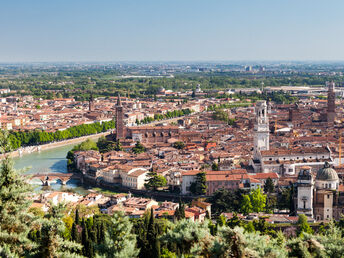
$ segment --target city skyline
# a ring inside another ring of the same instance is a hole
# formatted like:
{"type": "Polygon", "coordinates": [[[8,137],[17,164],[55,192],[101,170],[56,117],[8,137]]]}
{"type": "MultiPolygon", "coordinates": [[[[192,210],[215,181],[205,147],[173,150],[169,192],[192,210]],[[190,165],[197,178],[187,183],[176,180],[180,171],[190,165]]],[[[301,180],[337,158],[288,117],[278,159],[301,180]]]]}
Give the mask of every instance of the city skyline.
{"type": "Polygon", "coordinates": [[[206,1],[176,1],[172,2],[146,1],[118,1],[114,2],[105,0],[96,2],[86,1],[61,1],[54,3],[39,0],[28,3],[23,1],[5,1],[0,4],[0,21],[2,25],[2,39],[0,43],[0,63],[9,62],[91,62],[152,61],[162,62],[169,61],[188,61],[192,62],[205,61],[277,61],[281,60],[292,61],[344,61],[344,53],[341,49],[341,42],[344,38],[340,24],[344,22],[340,12],[344,6],[341,1],[331,1],[331,4],[321,1],[289,1],[285,3],[268,0],[247,2],[225,1],[210,2],[206,1]]]}

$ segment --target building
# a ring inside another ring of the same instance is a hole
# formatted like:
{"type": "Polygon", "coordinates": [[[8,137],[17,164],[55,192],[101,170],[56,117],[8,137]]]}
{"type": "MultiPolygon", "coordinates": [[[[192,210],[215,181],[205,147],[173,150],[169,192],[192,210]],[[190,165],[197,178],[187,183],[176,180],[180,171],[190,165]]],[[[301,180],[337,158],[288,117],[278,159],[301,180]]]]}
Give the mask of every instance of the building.
{"type": "Polygon", "coordinates": [[[328,123],[333,124],[336,116],[335,107],[335,90],[334,92],[335,87],[335,83],[333,82],[329,82],[327,83],[328,89],[327,107],[327,112],[326,116],[327,120],[328,123]]]}
{"type": "Polygon", "coordinates": [[[259,153],[264,150],[269,150],[269,123],[267,113],[267,106],[266,101],[258,101],[255,108],[256,120],[256,122],[254,128],[254,159],[256,159],[259,157],[259,153]]]}
{"type": "Polygon", "coordinates": [[[339,219],[344,209],[344,203],[342,193],[339,189],[339,180],[337,172],[332,168],[328,162],[325,162],[324,166],[320,169],[318,171],[316,175],[315,180],[310,167],[304,167],[298,175],[297,188],[297,214],[304,214],[317,220],[326,220],[339,219]]]}
{"type": "Polygon", "coordinates": [[[324,162],[332,162],[331,151],[328,146],[318,147],[306,147],[274,148],[270,150],[269,137],[269,123],[267,113],[267,106],[266,101],[260,101],[256,103],[255,112],[254,139],[253,158],[250,163],[256,173],[262,172],[265,173],[274,172],[283,175],[293,175],[299,171],[302,166],[310,166],[317,169],[321,167],[324,162]]]}
{"type": "Polygon", "coordinates": [[[123,107],[121,103],[121,99],[119,93],[118,95],[116,109],[116,140],[121,140],[126,138],[126,129],[124,125],[123,118],[124,114],[123,113],[123,107]]]}

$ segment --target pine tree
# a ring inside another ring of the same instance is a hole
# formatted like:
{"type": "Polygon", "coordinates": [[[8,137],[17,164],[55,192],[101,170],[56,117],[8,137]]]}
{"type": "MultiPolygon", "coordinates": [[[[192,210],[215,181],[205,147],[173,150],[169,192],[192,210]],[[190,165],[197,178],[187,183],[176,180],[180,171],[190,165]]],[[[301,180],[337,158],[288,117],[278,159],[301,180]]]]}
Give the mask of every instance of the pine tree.
{"type": "Polygon", "coordinates": [[[124,215],[123,212],[117,212],[112,215],[111,221],[111,227],[110,225],[106,234],[105,239],[102,245],[98,247],[100,257],[114,257],[118,258],[135,257],[139,254],[139,250],[136,246],[136,236],[132,232],[132,224],[127,216],[124,215]]]}
{"type": "MultiPolygon", "coordinates": [[[[30,185],[26,183],[20,175],[20,172],[14,169],[13,162],[11,158],[6,154],[5,155],[1,162],[0,173],[0,246],[6,246],[8,250],[17,255],[22,256],[31,252],[36,245],[28,239],[29,232],[32,228],[34,220],[34,215],[28,212],[28,209],[31,203],[26,199],[27,195],[31,189],[30,185]]],[[[0,152],[4,154],[11,150],[9,139],[8,132],[0,132],[0,152]]]]}

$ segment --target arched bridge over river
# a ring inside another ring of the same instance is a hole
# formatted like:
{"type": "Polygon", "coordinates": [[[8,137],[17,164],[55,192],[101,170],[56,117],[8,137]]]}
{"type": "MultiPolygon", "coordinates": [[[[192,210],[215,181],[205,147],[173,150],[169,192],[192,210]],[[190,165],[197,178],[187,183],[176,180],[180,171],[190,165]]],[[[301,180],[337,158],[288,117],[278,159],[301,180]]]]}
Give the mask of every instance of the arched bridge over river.
{"type": "Polygon", "coordinates": [[[41,180],[43,186],[48,186],[52,183],[50,182],[60,181],[62,185],[66,185],[66,184],[69,180],[74,179],[82,180],[82,176],[72,173],[36,173],[38,174],[34,174],[26,175],[29,177],[29,181],[34,180],[32,179],[37,179],[41,180]]]}

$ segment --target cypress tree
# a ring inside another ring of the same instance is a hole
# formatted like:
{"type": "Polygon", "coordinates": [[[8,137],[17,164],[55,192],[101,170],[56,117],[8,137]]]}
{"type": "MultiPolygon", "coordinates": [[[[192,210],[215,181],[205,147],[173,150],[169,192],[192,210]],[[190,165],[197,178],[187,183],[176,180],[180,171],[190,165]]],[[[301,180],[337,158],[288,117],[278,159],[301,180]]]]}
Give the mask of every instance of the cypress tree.
{"type": "Polygon", "coordinates": [[[76,208],[75,217],[75,221],[76,225],[80,225],[80,221],[78,208],[77,210],[76,208]]]}
{"type": "Polygon", "coordinates": [[[181,203],[181,207],[179,208],[180,218],[183,219],[185,218],[185,207],[184,203],[181,203]]]}
{"type": "Polygon", "coordinates": [[[83,246],[83,253],[86,257],[88,254],[87,255],[88,250],[88,234],[86,225],[85,220],[82,220],[82,238],[81,242],[83,246]]]}
{"type": "Polygon", "coordinates": [[[78,242],[78,236],[77,227],[75,222],[73,222],[71,232],[71,240],[77,242],[78,242]]]}

